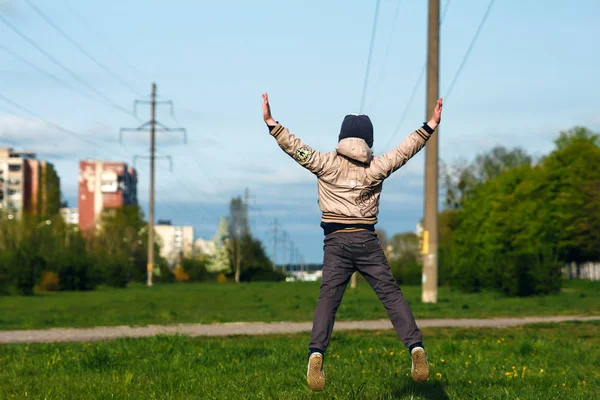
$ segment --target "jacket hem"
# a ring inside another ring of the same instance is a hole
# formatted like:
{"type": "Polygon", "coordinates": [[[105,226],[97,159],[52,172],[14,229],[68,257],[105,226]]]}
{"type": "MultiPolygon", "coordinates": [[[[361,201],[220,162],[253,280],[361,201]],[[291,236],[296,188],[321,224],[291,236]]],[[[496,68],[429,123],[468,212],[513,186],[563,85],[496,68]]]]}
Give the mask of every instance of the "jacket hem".
{"type": "Polygon", "coordinates": [[[349,225],[353,224],[368,225],[373,225],[377,224],[378,220],[377,218],[361,218],[327,217],[323,216],[321,219],[321,222],[326,223],[335,223],[349,225]]]}

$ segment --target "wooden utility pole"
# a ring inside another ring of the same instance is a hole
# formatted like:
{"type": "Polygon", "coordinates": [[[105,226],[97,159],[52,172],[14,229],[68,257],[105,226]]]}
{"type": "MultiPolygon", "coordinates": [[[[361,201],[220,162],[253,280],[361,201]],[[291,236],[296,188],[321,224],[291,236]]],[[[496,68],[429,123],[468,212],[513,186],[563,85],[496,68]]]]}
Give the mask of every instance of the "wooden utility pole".
{"type": "MultiPolygon", "coordinates": [[[[425,177],[424,224],[423,241],[423,250],[422,301],[426,303],[437,303],[438,269],[438,146],[439,128],[429,140],[426,146],[425,177]]],[[[429,0],[428,31],[426,113],[426,118],[434,108],[438,99],[439,83],[439,32],[440,0],[429,0]]]]}
{"type": "Polygon", "coordinates": [[[150,137],[150,183],[149,206],[149,215],[148,250],[147,273],[147,284],[150,288],[154,282],[152,282],[154,265],[154,210],[155,176],[155,130],[156,120],[155,116],[156,102],[156,84],[152,83],[151,106],[150,137]]]}

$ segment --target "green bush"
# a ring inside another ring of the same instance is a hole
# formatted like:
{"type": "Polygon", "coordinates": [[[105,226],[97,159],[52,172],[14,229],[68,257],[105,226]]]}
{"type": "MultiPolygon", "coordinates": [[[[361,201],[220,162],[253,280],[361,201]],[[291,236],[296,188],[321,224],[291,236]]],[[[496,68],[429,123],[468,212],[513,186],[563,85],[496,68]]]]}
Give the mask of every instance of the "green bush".
{"type": "Polygon", "coordinates": [[[15,264],[14,253],[5,251],[0,253],[0,295],[5,295],[9,294],[12,286],[13,286],[14,276],[15,264]]]}
{"type": "Polygon", "coordinates": [[[104,283],[112,287],[121,288],[125,288],[128,284],[130,280],[130,272],[127,260],[122,260],[118,258],[107,257],[107,258],[98,260],[98,267],[103,273],[104,283]]]}
{"type": "Polygon", "coordinates": [[[392,270],[393,275],[398,284],[403,285],[420,285],[422,281],[422,265],[416,261],[412,260],[412,261],[405,262],[401,259],[396,259],[391,261],[390,266],[392,270]]]}
{"type": "MultiPolygon", "coordinates": [[[[166,261],[160,258],[157,264],[159,272],[158,276],[154,275],[154,281],[162,283],[171,283],[175,282],[176,278],[172,270],[168,266],[166,261]]],[[[144,275],[143,283],[147,281],[147,275],[144,275]]]]}
{"type": "Polygon", "coordinates": [[[196,282],[215,281],[218,274],[210,273],[207,269],[208,259],[184,258],[181,263],[181,266],[188,275],[190,279],[190,282],[196,282]]]}
{"type": "Polygon", "coordinates": [[[17,249],[15,257],[14,267],[16,268],[16,288],[19,293],[25,295],[34,295],[34,288],[42,272],[45,268],[45,263],[44,259],[38,256],[32,247],[24,245],[17,249]]]}
{"type": "Polygon", "coordinates": [[[101,280],[101,278],[96,270],[95,260],[91,256],[84,253],[64,252],[57,258],[52,266],[57,272],[60,284],[60,290],[67,291],[78,291],[93,290],[101,280]]]}
{"type": "Polygon", "coordinates": [[[264,268],[251,267],[242,270],[240,274],[240,282],[245,282],[274,281],[277,282],[285,280],[286,276],[284,273],[279,270],[268,269],[264,268]]]}

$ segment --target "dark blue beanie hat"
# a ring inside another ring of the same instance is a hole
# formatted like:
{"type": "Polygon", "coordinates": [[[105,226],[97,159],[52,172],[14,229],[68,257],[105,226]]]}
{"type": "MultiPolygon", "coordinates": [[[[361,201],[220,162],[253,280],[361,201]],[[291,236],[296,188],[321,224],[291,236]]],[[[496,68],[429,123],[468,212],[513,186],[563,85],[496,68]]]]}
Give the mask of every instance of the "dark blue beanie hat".
{"type": "Polygon", "coordinates": [[[340,141],[345,138],[355,137],[363,139],[369,147],[373,147],[373,126],[369,117],[365,115],[352,114],[345,117],[342,123],[339,138],[340,141]]]}

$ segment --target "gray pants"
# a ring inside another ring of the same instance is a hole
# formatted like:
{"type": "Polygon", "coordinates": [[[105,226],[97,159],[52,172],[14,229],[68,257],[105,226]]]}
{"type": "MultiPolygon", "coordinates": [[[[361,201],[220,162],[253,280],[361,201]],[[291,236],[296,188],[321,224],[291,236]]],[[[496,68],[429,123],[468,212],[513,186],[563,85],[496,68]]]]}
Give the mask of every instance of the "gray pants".
{"type": "Polygon", "coordinates": [[[407,302],[393,276],[376,234],[370,231],[365,230],[356,232],[338,232],[326,236],[324,242],[324,255],[323,274],[319,298],[315,311],[309,349],[318,349],[325,352],[331,338],[336,314],[347,285],[352,275],[356,271],[360,272],[370,284],[383,304],[398,335],[407,347],[421,342],[422,336],[407,302]]]}

